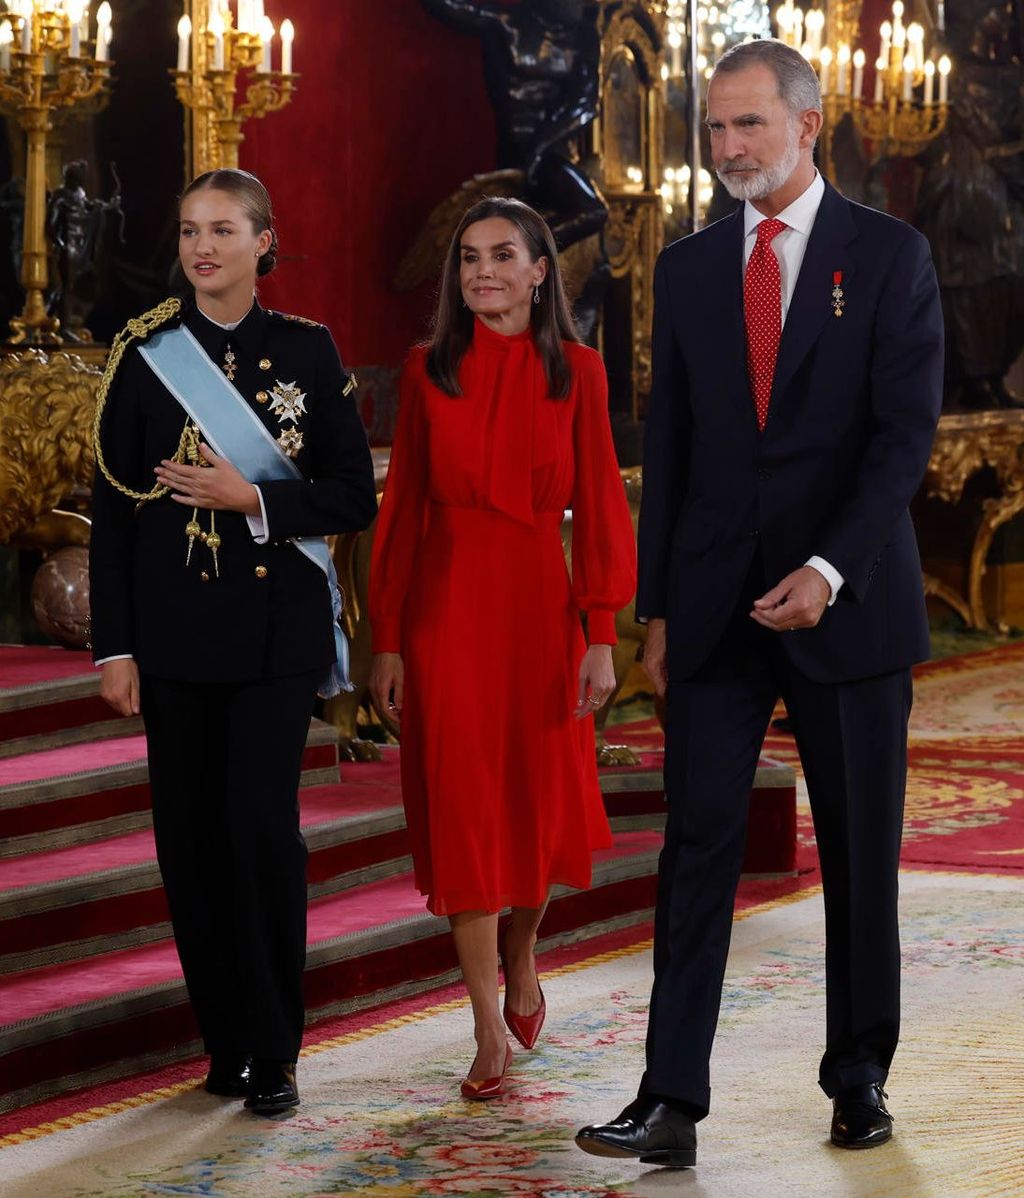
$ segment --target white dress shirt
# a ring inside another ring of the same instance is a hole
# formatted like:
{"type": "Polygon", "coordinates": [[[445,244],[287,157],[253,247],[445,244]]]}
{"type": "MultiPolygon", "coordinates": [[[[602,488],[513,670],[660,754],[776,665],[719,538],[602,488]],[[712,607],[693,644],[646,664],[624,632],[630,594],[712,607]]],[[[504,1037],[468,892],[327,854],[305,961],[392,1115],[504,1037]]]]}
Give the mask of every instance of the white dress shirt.
{"type": "MultiPolygon", "coordinates": [[[[772,240],[771,246],[779,262],[781,281],[781,318],[784,326],[810,235],[825,189],[825,184],[819,173],[815,172],[814,179],[801,195],[777,215],[776,219],[788,226],[772,240]]],[[[767,218],[755,208],[749,200],[744,206],[743,268],[744,272],[756,242],[758,225],[767,218]]],[[[829,606],[833,604],[844,582],[843,576],[826,560],[816,555],[809,558],[805,564],[814,568],[826,579],[831,591],[829,606]]]]}

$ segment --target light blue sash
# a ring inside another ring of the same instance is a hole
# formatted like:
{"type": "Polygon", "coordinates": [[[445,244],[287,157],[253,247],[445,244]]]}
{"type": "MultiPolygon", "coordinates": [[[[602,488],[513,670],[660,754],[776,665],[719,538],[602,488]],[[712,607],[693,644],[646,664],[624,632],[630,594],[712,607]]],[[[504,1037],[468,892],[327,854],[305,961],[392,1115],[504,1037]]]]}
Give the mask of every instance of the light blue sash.
{"type": "MultiPolygon", "coordinates": [[[[258,416],[203,349],[191,332],[183,326],[158,332],[138,351],[158,378],[200,428],[208,444],[219,456],[226,457],[250,483],[304,478],[295,464],[280,448],[258,416]]],[[[347,640],[338,623],[343,606],[331,555],[323,536],[291,537],[291,543],[323,571],[330,590],[337,658],[318,694],[325,699],[355,689],[349,679],[349,653],[347,640]]]]}

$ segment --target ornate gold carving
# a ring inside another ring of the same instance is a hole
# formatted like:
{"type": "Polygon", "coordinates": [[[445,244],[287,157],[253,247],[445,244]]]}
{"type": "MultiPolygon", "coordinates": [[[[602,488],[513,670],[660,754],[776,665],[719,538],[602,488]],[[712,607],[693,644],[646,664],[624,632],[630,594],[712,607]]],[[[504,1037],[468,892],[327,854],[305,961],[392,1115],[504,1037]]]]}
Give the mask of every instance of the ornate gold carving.
{"type": "MultiPolygon", "coordinates": [[[[987,555],[997,529],[1024,509],[1024,411],[993,410],[975,413],[953,413],[941,416],[925,480],[926,494],[949,503],[958,503],[970,476],[986,466],[993,469],[1001,494],[982,503],[982,517],[973,542],[968,573],[968,595],[966,601],[934,580],[926,578],[926,591],[948,603],[964,618],[969,627],[985,630],[992,628],[984,607],[982,587],[987,555]]],[[[998,630],[1007,631],[1001,621],[998,630]]]]}
{"type": "Polygon", "coordinates": [[[91,482],[94,461],[91,440],[91,423],[101,372],[74,355],[33,350],[0,358],[0,475],[0,544],[8,544],[31,529],[76,486],[87,487],[91,482]]]}

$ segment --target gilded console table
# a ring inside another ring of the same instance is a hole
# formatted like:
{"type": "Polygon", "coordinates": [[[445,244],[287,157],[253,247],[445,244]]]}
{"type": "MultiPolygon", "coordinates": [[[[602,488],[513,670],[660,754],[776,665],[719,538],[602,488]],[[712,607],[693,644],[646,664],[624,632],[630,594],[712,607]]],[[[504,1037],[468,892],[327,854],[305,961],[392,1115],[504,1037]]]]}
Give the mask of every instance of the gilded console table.
{"type": "MultiPolygon", "coordinates": [[[[1024,509],[1024,410],[994,410],[985,412],[952,413],[941,416],[925,480],[926,495],[953,504],[959,502],[968,479],[984,467],[992,467],[999,489],[999,495],[983,500],[981,520],[973,541],[968,572],[968,592],[966,598],[936,579],[925,576],[925,591],[948,604],[962,617],[968,627],[981,630],[993,630],[984,608],[982,586],[988,553],[996,530],[1024,509]]],[[[1005,624],[1000,620],[997,630],[1007,632],[1005,624]]]]}

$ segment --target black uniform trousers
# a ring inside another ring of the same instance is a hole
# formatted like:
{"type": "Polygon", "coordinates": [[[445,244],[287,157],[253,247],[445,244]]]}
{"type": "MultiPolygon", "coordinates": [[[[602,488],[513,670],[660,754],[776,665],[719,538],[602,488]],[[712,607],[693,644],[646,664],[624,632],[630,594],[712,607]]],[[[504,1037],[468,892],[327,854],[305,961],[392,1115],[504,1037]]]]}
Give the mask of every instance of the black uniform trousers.
{"type": "Polygon", "coordinates": [[[748,805],[762,743],[778,696],[785,698],[806,779],[822,871],[826,919],[827,1028],[818,1081],[828,1096],[851,1086],[885,1079],[898,1040],[900,965],[898,922],[898,873],[906,774],[906,740],[912,693],[910,669],[852,682],[825,685],[802,676],[790,663],[779,638],[803,633],[767,631],[748,616],[754,600],[768,589],[758,557],[725,634],[707,662],[688,680],[670,682],[667,696],[665,778],[668,818],[660,864],[655,926],[654,979],[647,1040],[647,1067],[639,1090],[685,1102],[697,1118],[707,1113],[710,1101],[709,1062],[718,1017],[737,889],[745,846],[748,805]]]}
{"type": "Polygon", "coordinates": [[[141,704],[146,729],[156,848],[184,975],[207,1052],[242,1053],[275,1061],[296,1061],[305,1024],[302,984],[306,944],[306,848],[299,826],[298,783],[316,692],[326,670],[236,684],[189,683],[142,675],[141,704]]]}

